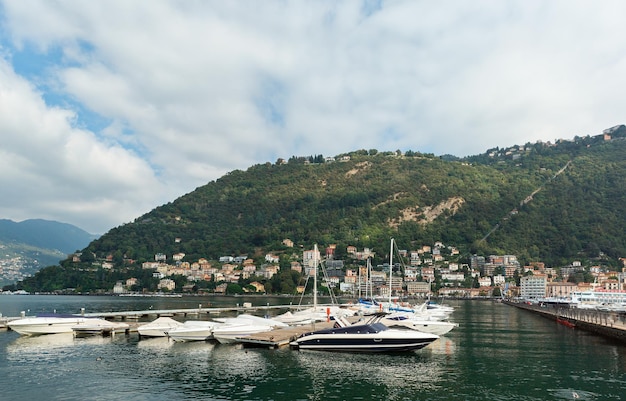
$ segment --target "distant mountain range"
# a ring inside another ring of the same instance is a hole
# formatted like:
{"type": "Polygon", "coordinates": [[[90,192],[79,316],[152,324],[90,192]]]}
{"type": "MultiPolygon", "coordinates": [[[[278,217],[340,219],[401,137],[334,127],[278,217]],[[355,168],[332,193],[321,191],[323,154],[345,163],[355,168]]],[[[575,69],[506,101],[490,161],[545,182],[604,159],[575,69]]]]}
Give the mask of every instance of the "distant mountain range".
{"type": "Polygon", "coordinates": [[[0,219],[0,284],[10,283],[32,274],[46,266],[58,264],[60,260],[65,259],[67,255],[83,248],[98,237],[70,224],[40,219],[31,219],[20,222],[16,222],[6,219],[0,219]]]}

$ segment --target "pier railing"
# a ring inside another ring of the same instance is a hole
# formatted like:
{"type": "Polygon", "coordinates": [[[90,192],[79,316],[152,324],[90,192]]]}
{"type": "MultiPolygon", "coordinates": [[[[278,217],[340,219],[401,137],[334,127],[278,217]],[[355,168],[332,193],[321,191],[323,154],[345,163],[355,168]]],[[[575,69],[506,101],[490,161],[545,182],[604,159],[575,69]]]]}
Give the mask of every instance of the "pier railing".
{"type": "Polygon", "coordinates": [[[505,301],[506,304],[535,313],[551,320],[564,320],[568,322],[575,328],[592,332],[621,341],[626,342],[626,314],[617,312],[592,309],[588,309],[572,308],[560,305],[538,304],[523,302],[517,302],[505,301]]]}

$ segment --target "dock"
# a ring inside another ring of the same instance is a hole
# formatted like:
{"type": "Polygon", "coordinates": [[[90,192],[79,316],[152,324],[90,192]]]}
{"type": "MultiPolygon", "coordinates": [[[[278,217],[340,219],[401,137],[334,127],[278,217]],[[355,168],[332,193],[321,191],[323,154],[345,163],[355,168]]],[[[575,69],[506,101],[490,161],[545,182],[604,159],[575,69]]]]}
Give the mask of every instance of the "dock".
{"type": "MultiPolygon", "coordinates": [[[[102,312],[87,312],[83,307],[77,315],[88,317],[96,317],[111,320],[133,321],[144,320],[153,320],[159,317],[193,317],[199,319],[210,319],[211,316],[217,316],[223,314],[233,314],[233,316],[242,313],[248,313],[261,316],[270,314],[269,311],[290,310],[295,310],[310,307],[310,305],[305,306],[289,304],[290,305],[253,305],[246,303],[232,307],[204,307],[200,304],[197,308],[169,309],[158,310],[154,309],[130,311],[102,312]]],[[[0,320],[0,325],[5,324],[13,320],[33,316],[28,316],[22,311],[21,316],[13,317],[2,317],[0,320]]],[[[318,307],[333,306],[331,305],[319,304],[318,307]]]]}
{"type": "Polygon", "coordinates": [[[292,326],[283,328],[279,328],[266,332],[256,333],[249,336],[242,337],[238,337],[237,341],[243,344],[244,347],[265,347],[275,349],[287,345],[301,335],[313,331],[332,327],[335,322],[316,322],[318,323],[299,326],[292,326]]]}
{"type": "Polygon", "coordinates": [[[626,314],[622,313],[597,310],[572,308],[564,306],[560,306],[531,304],[523,302],[502,301],[505,304],[537,314],[545,318],[552,320],[565,326],[590,332],[622,342],[626,342],[626,314]]]}
{"type": "MultiPolygon", "coordinates": [[[[258,316],[269,315],[270,310],[286,310],[303,309],[302,305],[279,305],[253,306],[245,303],[241,306],[213,308],[200,306],[196,308],[176,309],[124,311],[88,313],[82,307],[77,316],[100,318],[112,321],[125,321],[130,327],[123,331],[127,334],[138,333],[138,328],[143,322],[155,320],[160,317],[178,317],[180,321],[190,317],[199,320],[210,320],[214,316],[224,314],[232,314],[232,316],[243,313],[254,314],[258,316]]],[[[333,322],[318,322],[314,323],[301,326],[293,326],[275,329],[270,331],[236,339],[245,346],[252,347],[261,347],[276,348],[286,345],[291,341],[304,333],[325,328],[332,327],[333,322]]],[[[33,316],[27,316],[23,311],[19,317],[0,317],[0,330],[6,330],[10,321],[33,316]]],[[[318,305],[321,307],[326,305],[318,305]]]]}

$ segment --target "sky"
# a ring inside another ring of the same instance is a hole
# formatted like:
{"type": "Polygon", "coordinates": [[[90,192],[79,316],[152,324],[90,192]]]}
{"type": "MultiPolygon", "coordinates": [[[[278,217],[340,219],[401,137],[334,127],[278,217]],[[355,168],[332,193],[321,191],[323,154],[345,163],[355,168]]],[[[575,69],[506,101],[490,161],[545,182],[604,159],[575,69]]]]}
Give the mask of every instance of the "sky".
{"type": "Polygon", "coordinates": [[[626,123],[626,30],[624,1],[534,0],[417,1],[349,0],[318,1],[286,0],[173,1],[157,0],[0,0],[0,218],[18,221],[38,217],[73,224],[93,234],[103,234],[232,171],[295,156],[333,156],[361,149],[396,150],[463,156],[480,154],[491,148],[600,134],[606,128],[626,123]]]}

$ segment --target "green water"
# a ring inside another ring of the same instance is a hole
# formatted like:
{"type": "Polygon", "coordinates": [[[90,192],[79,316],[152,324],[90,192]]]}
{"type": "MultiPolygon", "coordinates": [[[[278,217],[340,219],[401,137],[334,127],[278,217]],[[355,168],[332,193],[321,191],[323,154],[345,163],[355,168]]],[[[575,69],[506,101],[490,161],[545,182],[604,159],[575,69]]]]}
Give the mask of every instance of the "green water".
{"type": "MultiPolygon", "coordinates": [[[[451,320],[461,325],[428,347],[413,353],[394,355],[371,355],[294,351],[287,349],[252,349],[208,343],[175,343],[164,339],[140,339],[134,335],[109,338],[75,338],[63,335],[27,338],[12,332],[0,332],[0,399],[5,400],[517,400],[621,400],[626,398],[626,346],[566,327],[509,306],[485,301],[450,301],[455,310],[451,320]]],[[[125,299],[109,297],[26,297],[4,296],[0,298],[0,313],[13,316],[16,310],[75,312],[84,306],[87,311],[123,310],[174,307],[198,307],[198,301],[230,304],[234,299],[211,300],[187,299],[125,299]]],[[[263,304],[256,298],[252,303],[263,304]]]]}

